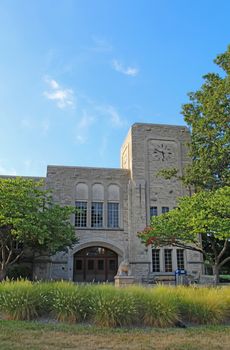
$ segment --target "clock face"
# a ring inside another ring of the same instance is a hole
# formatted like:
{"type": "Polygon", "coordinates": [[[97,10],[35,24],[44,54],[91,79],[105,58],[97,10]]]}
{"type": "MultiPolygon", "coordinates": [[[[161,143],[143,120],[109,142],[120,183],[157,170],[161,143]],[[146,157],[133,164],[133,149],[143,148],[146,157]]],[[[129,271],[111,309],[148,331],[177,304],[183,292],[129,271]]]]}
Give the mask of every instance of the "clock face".
{"type": "Polygon", "coordinates": [[[173,158],[174,158],[174,153],[172,147],[166,144],[164,144],[162,143],[155,146],[153,150],[153,156],[154,160],[167,161],[173,158]]]}

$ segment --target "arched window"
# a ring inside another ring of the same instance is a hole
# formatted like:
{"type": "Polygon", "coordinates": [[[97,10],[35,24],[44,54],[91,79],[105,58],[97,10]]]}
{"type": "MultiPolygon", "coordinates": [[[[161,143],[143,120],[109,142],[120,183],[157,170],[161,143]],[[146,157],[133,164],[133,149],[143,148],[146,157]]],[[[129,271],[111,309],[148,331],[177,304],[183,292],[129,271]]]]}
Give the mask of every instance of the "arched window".
{"type": "Polygon", "coordinates": [[[107,216],[108,227],[113,228],[118,228],[119,226],[119,209],[120,193],[120,189],[118,185],[112,184],[108,186],[108,206],[107,210],[108,218],[107,216]]]}
{"type": "Polygon", "coordinates": [[[118,185],[112,184],[108,186],[108,201],[118,201],[119,203],[120,197],[120,189],[118,185]]]}
{"type": "Polygon", "coordinates": [[[103,227],[103,209],[104,193],[104,189],[103,185],[99,184],[94,184],[92,187],[92,196],[91,215],[91,225],[92,227],[96,227],[98,228],[103,227]]]}
{"type": "Polygon", "coordinates": [[[99,184],[94,184],[92,187],[92,200],[95,201],[104,201],[104,189],[103,185],[99,184]]]}
{"type": "Polygon", "coordinates": [[[78,227],[87,227],[87,211],[88,191],[88,185],[84,183],[78,183],[76,187],[76,200],[75,204],[76,208],[75,219],[75,226],[78,227]]]}
{"type": "Polygon", "coordinates": [[[76,199],[79,200],[88,200],[88,185],[84,183],[78,183],[76,186],[76,199]]]}

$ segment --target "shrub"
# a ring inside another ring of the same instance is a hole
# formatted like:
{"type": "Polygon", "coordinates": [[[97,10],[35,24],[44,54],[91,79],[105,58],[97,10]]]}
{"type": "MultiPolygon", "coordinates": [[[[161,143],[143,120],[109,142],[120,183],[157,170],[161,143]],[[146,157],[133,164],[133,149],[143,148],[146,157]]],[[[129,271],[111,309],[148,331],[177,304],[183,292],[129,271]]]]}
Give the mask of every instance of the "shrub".
{"type": "Polygon", "coordinates": [[[161,287],[150,288],[138,287],[130,287],[129,290],[134,297],[137,308],[138,313],[137,322],[146,325],[144,326],[159,327],[165,327],[172,326],[177,322],[178,316],[177,309],[174,296],[169,294],[166,287],[161,288],[161,287]]]}
{"type": "Polygon", "coordinates": [[[0,307],[6,318],[14,320],[30,320],[37,316],[37,310],[39,303],[39,298],[36,291],[33,287],[32,283],[26,280],[16,281],[12,282],[6,281],[2,283],[0,291],[0,302],[1,306],[0,307]]]}
{"type": "Polygon", "coordinates": [[[14,266],[10,266],[7,272],[7,278],[11,280],[13,279],[14,280],[23,279],[27,279],[31,280],[32,278],[32,271],[31,267],[30,267],[26,265],[12,265],[14,266]]]}
{"type": "Polygon", "coordinates": [[[178,305],[181,313],[185,321],[193,322],[199,324],[217,324],[223,321],[226,315],[226,302],[223,297],[222,293],[219,289],[215,288],[200,288],[192,287],[188,288],[182,287],[178,287],[176,290],[178,301],[178,305]]]}
{"type": "Polygon", "coordinates": [[[104,327],[108,327],[127,326],[131,325],[134,321],[137,315],[134,297],[124,289],[117,289],[112,286],[106,285],[95,287],[94,296],[92,300],[93,316],[93,321],[96,325],[104,327]]]}
{"type": "Polygon", "coordinates": [[[65,321],[71,323],[82,321],[88,319],[91,313],[91,306],[90,302],[91,298],[91,291],[92,287],[85,285],[82,286],[78,285],[78,286],[70,282],[56,282],[54,291],[52,309],[56,317],[60,321],[65,321]]]}
{"type": "Polygon", "coordinates": [[[55,293],[55,291],[57,287],[57,283],[52,281],[50,282],[37,282],[33,284],[39,299],[39,303],[37,309],[38,315],[41,316],[46,316],[50,314],[52,312],[53,308],[53,301],[55,293]]]}

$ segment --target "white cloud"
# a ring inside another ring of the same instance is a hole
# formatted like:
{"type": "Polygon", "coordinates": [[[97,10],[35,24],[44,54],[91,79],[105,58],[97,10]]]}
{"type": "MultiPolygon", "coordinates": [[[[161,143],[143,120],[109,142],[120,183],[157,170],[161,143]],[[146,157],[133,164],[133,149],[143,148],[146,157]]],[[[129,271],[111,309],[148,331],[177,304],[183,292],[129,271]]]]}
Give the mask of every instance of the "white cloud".
{"type": "Polygon", "coordinates": [[[59,88],[59,84],[53,79],[51,80],[50,81],[50,87],[53,89],[58,89],[59,88]]]}
{"type": "Polygon", "coordinates": [[[49,91],[44,91],[43,94],[47,99],[52,100],[56,102],[58,108],[63,109],[69,107],[74,107],[74,93],[72,89],[66,88],[61,88],[59,84],[56,80],[45,77],[44,80],[48,86],[49,87],[49,91]]]}
{"type": "Polygon", "coordinates": [[[122,74],[134,77],[139,73],[139,69],[138,68],[129,66],[125,67],[122,63],[117,60],[114,59],[112,62],[112,65],[114,69],[118,72],[122,73],[122,74]]]}
{"type": "Polygon", "coordinates": [[[100,111],[103,115],[105,117],[108,119],[112,127],[120,128],[126,125],[126,121],[119,113],[116,108],[112,105],[98,105],[97,107],[96,105],[96,110],[100,111]]]}

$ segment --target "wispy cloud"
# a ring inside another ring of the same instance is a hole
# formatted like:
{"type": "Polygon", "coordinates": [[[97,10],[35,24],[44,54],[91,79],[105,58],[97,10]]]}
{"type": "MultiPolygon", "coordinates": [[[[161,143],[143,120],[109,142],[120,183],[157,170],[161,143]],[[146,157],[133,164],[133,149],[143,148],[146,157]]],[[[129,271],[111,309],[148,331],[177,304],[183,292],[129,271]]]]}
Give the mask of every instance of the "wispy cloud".
{"type": "Polygon", "coordinates": [[[111,126],[116,128],[120,128],[126,125],[126,119],[121,116],[116,108],[112,105],[96,105],[95,108],[96,110],[100,111],[103,115],[109,122],[111,126]]]}
{"type": "Polygon", "coordinates": [[[77,143],[83,144],[87,142],[89,133],[90,126],[94,123],[95,119],[95,117],[90,114],[85,110],[83,110],[82,115],[80,118],[80,119],[76,126],[75,139],[77,143]]]}
{"type": "Polygon", "coordinates": [[[116,71],[125,75],[135,77],[139,73],[139,69],[136,67],[129,66],[125,66],[120,62],[118,60],[114,59],[112,62],[112,66],[116,71]]]}
{"type": "Polygon", "coordinates": [[[113,49],[113,47],[105,38],[96,36],[92,36],[93,46],[89,47],[90,51],[93,51],[99,53],[107,53],[112,51],[113,49]]]}
{"type": "Polygon", "coordinates": [[[43,94],[47,99],[55,101],[58,108],[63,109],[70,107],[74,108],[74,93],[72,89],[66,88],[62,88],[59,83],[55,80],[47,77],[46,76],[44,80],[45,82],[49,88],[49,90],[48,91],[44,91],[43,94]]]}

